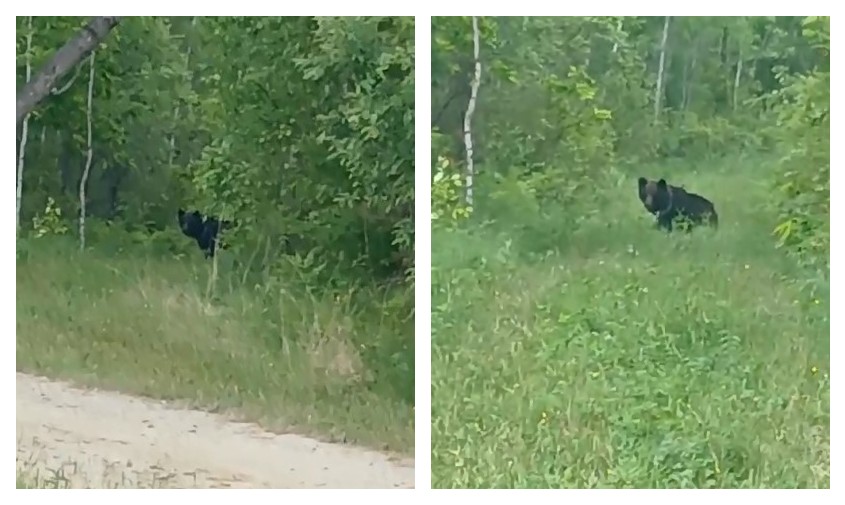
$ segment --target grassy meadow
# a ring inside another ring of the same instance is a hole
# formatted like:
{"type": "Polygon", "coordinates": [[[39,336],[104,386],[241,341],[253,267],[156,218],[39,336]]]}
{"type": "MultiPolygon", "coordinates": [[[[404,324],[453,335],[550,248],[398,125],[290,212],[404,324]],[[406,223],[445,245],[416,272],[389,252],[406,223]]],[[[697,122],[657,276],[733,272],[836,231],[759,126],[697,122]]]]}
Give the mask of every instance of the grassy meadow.
{"type": "Polygon", "coordinates": [[[308,288],[315,281],[296,277],[299,270],[292,265],[288,275],[246,275],[225,253],[220,255],[218,277],[212,294],[208,290],[211,265],[190,240],[170,230],[186,252],[176,257],[148,248],[101,244],[80,254],[73,238],[52,236],[20,239],[17,269],[17,370],[156,398],[174,400],[206,410],[230,412],[235,417],[258,422],[269,429],[290,430],[332,441],[342,441],[413,455],[413,319],[407,316],[411,295],[404,289],[345,283],[340,287],[308,288]]]}
{"type": "Polygon", "coordinates": [[[494,222],[468,223],[456,230],[434,229],[432,241],[432,486],[439,488],[827,488],[830,484],[829,291],[828,277],[803,270],[777,248],[771,234],[777,218],[770,204],[769,159],[751,156],[697,164],[679,161],[628,170],[615,184],[583,192],[568,207],[539,209],[515,197],[499,207],[494,222]],[[720,215],[720,229],[668,234],[658,231],[637,197],[636,177],[665,178],[713,200],[720,215]]]}

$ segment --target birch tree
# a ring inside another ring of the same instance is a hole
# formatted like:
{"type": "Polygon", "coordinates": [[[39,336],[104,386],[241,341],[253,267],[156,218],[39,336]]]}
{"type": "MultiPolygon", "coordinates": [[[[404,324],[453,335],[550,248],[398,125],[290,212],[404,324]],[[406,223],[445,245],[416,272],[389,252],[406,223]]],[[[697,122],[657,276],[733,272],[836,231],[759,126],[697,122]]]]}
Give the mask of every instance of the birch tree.
{"type": "Polygon", "coordinates": [[[733,100],[732,108],[734,112],[737,110],[738,104],[738,100],[740,84],[743,66],[742,47],[740,47],[739,52],[735,76],[732,96],[733,100]]]}
{"type": "Polygon", "coordinates": [[[473,15],[472,20],[473,39],[474,73],[471,86],[471,93],[464,119],[464,123],[463,127],[466,150],[467,169],[466,176],[466,201],[468,206],[472,208],[474,201],[473,188],[474,180],[473,147],[472,132],[471,128],[472,124],[472,118],[476,108],[477,96],[480,84],[481,74],[481,64],[479,56],[480,37],[477,17],[473,15]]]}
{"type": "MultiPolygon", "coordinates": [[[[20,228],[20,215],[22,198],[24,165],[26,148],[28,133],[28,126],[30,114],[27,112],[24,116],[21,131],[21,139],[19,149],[17,171],[16,198],[16,235],[20,228]]],[[[31,80],[32,66],[32,41],[33,33],[32,16],[28,16],[27,21],[26,48],[25,62],[26,60],[26,73],[25,77],[27,82],[31,80]]]]}
{"type": "Polygon", "coordinates": [[[664,82],[665,59],[666,55],[670,17],[666,15],[665,19],[660,47],[660,51],[658,73],[655,89],[654,108],[654,118],[655,124],[659,119],[662,101],[661,103],[664,82]]]}
{"type": "Polygon", "coordinates": [[[93,93],[95,70],[95,62],[96,50],[90,54],[89,60],[90,66],[88,88],[86,113],[87,125],[87,144],[86,161],[79,186],[80,213],[79,218],[80,249],[84,251],[85,247],[86,197],[87,184],[90,173],[93,155],[93,121],[92,117],[93,99],[93,93]]]}

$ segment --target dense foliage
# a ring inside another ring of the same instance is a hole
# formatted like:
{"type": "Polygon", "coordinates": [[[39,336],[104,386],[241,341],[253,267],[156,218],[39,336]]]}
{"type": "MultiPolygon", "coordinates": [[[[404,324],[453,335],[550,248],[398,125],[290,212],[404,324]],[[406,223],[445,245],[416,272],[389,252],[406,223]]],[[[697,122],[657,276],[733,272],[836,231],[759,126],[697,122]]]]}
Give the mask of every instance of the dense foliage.
{"type": "MultiPolygon", "coordinates": [[[[771,151],[783,157],[771,170],[772,201],[783,209],[780,222],[771,224],[784,244],[819,257],[829,255],[829,230],[829,17],[669,18],[627,17],[570,17],[566,18],[481,18],[483,78],[473,132],[479,148],[479,190],[488,195],[479,199],[479,206],[494,214],[501,186],[532,194],[542,201],[565,201],[589,185],[616,180],[617,172],[644,162],[668,158],[711,159],[738,152],[771,151]],[[667,27],[663,70],[660,74],[661,37],[667,27]]],[[[432,75],[433,161],[445,155],[455,159],[461,170],[463,117],[468,99],[472,56],[472,31],[469,17],[439,18],[432,25],[432,75]]]]}
{"type": "MultiPolygon", "coordinates": [[[[413,253],[413,18],[168,18],[126,18],[96,51],[93,91],[93,159],[87,197],[88,213],[98,222],[137,233],[136,240],[148,241],[164,230],[174,230],[177,207],[190,207],[238,221],[235,243],[247,257],[258,247],[274,251],[267,261],[277,261],[281,253],[309,258],[309,263],[385,277],[411,272],[413,253]]],[[[66,219],[74,220],[79,212],[78,190],[86,152],[87,59],[63,83],[70,81],[63,93],[50,96],[28,120],[21,221],[25,232],[43,216],[50,198],[66,219]]],[[[18,89],[25,80],[28,55],[34,72],[86,21],[78,18],[18,17],[18,89]],[[26,55],[26,37],[32,34],[30,54],[26,55]]]]}

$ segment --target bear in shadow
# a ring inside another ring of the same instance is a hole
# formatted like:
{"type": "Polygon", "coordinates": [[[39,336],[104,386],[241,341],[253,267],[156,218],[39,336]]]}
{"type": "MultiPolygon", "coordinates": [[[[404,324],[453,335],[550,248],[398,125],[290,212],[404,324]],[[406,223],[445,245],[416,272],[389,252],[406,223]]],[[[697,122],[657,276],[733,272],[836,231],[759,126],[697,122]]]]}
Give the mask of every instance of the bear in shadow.
{"type": "Polygon", "coordinates": [[[196,240],[198,246],[203,252],[207,259],[214,256],[218,242],[218,236],[222,228],[231,226],[231,222],[225,220],[221,221],[215,217],[211,216],[205,217],[198,211],[194,211],[188,212],[182,209],[178,209],[178,220],[180,228],[185,235],[196,240]]]}
{"type": "MultiPolygon", "coordinates": [[[[680,187],[670,185],[663,179],[655,181],[640,177],[638,180],[639,198],[648,211],[656,216],[658,228],[662,228],[669,232],[673,230],[673,221],[677,218],[687,219],[692,225],[708,224],[714,227],[718,227],[718,217],[713,202],[697,194],[689,192],[680,187]]],[[[691,230],[693,226],[688,226],[687,231],[691,230]]]]}

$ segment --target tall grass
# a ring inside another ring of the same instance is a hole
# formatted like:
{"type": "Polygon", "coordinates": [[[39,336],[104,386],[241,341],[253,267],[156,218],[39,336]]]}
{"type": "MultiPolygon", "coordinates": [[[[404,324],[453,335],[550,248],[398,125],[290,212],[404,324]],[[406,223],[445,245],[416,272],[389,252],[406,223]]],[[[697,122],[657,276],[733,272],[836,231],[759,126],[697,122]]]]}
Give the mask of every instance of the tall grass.
{"type": "Polygon", "coordinates": [[[208,296],[209,265],[196,250],[182,259],[143,250],[103,246],[81,253],[70,239],[51,236],[21,240],[17,272],[17,370],[159,398],[179,400],[204,409],[232,411],[233,415],[260,422],[271,429],[291,429],[330,440],[348,441],[405,453],[413,453],[413,324],[407,314],[411,295],[404,289],[345,283],[343,288],[309,287],[291,271],[290,275],[245,276],[221,255],[219,277],[212,295],[208,296]]]}
{"type": "Polygon", "coordinates": [[[623,178],[616,186],[596,189],[568,207],[510,216],[509,223],[468,226],[456,231],[433,230],[432,289],[432,482],[434,487],[673,488],[830,487],[829,292],[827,274],[799,270],[774,244],[770,234],[776,219],[763,178],[765,159],[745,159],[689,171],[677,166],[646,167],[623,178]],[[720,215],[720,229],[668,235],[657,230],[636,196],[636,176],[667,177],[670,182],[712,198],[720,215]]]}

